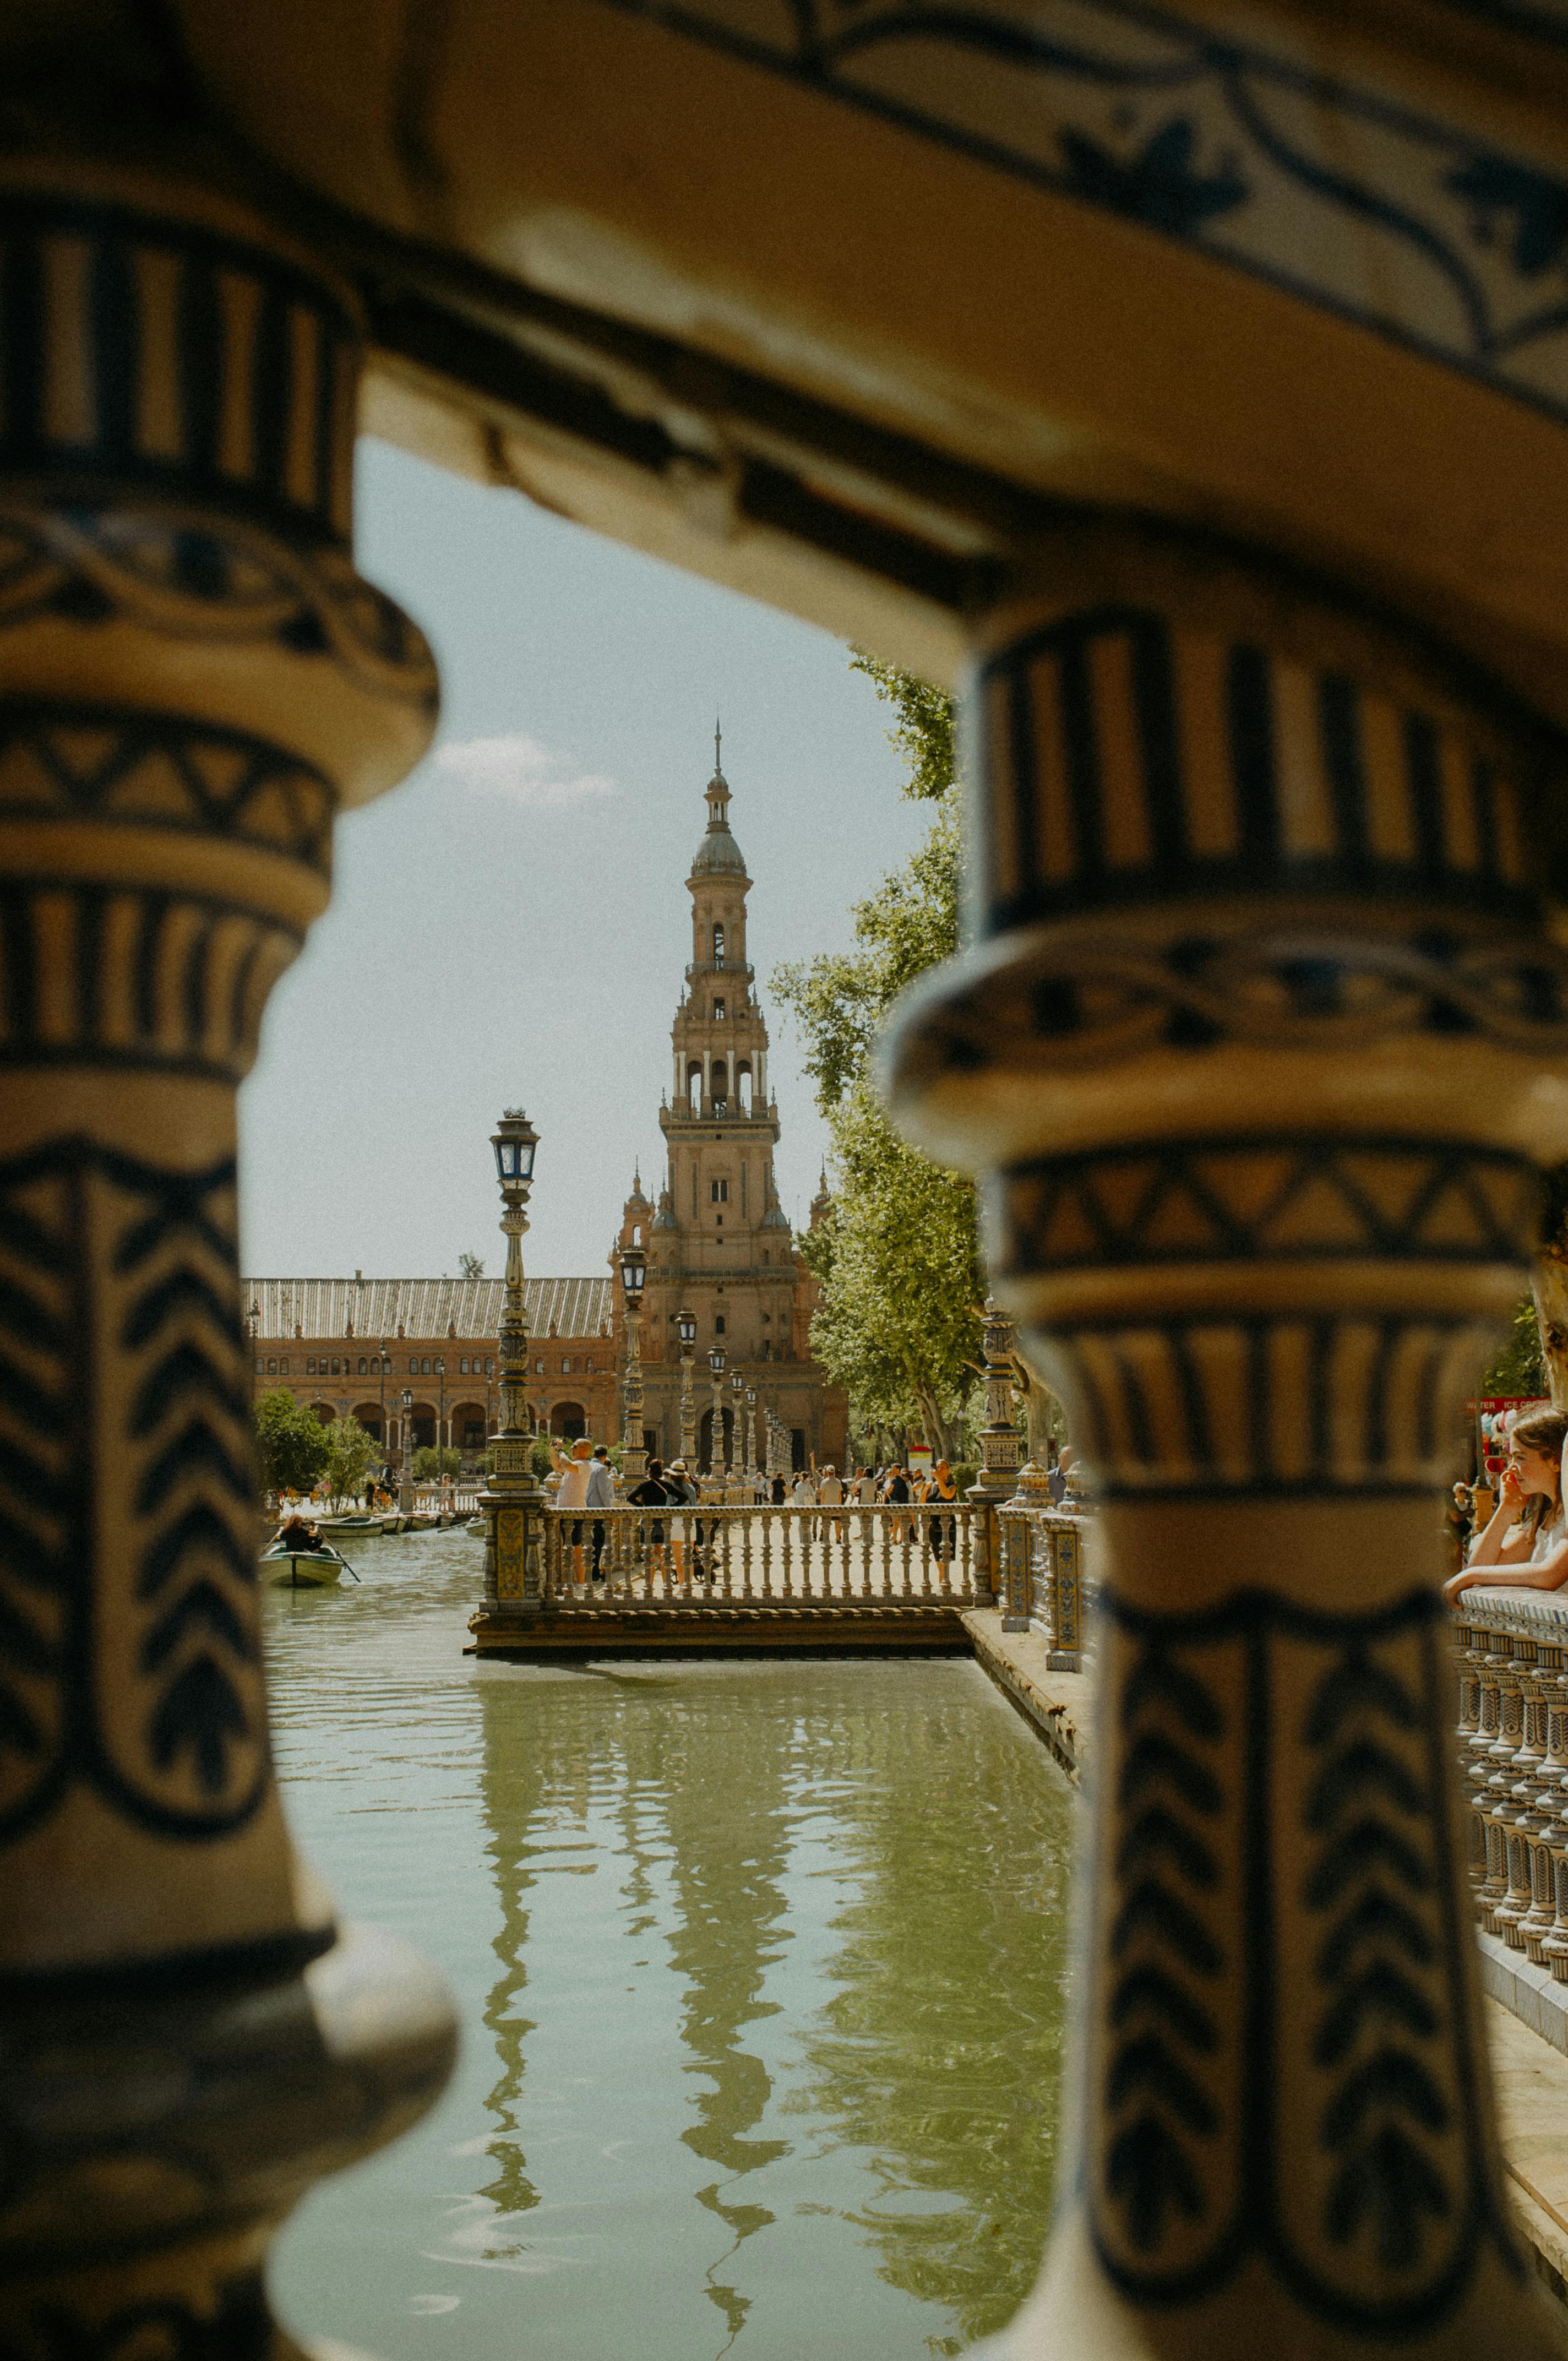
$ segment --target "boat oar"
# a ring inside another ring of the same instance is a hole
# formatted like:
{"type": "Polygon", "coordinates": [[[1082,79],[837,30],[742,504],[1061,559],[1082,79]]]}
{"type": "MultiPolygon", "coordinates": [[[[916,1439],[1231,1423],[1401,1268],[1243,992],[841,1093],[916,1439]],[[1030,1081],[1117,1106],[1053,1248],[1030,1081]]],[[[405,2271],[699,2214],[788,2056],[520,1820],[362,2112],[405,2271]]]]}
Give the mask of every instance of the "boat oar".
{"type": "Polygon", "coordinates": [[[333,1554],[358,1584],[361,1579],[357,1574],[341,1552],[334,1548],[333,1554]]]}

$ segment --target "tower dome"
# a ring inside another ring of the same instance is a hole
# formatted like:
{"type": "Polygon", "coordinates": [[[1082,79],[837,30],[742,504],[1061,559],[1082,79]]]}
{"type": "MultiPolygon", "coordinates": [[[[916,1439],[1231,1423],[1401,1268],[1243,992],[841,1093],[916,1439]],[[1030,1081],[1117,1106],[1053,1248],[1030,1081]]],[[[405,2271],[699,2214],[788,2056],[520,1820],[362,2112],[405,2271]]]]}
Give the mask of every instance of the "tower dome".
{"type": "Polygon", "coordinates": [[[707,826],[692,862],[691,878],[716,873],[746,877],[745,859],[729,827],[727,813],[731,793],[722,773],[720,758],[721,734],[716,722],[715,743],[715,771],[705,791],[708,812],[707,826]]]}

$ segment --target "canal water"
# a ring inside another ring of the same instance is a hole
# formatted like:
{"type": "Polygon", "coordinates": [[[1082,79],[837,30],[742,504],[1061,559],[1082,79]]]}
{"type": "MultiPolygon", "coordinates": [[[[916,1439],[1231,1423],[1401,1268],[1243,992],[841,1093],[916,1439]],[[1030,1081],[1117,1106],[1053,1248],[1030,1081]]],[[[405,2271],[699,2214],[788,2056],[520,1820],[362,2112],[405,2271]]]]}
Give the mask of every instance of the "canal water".
{"type": "Polygon", "coordinates": [[[399,2361],[699,2361],[734,2352],[746,2361],[854,2354],[861,2361],[953,2355],[1006,2321],[1035,2276],[1051,2197],[1071,1797],[1050,1757],[969,1662],[775,1660],[536,1668],[477,1662],[461,1653],[480,1577],[480,1543],[461,1532],[351,1546],[363,1583],[331,1593],[271,1593],[267,1609],[279,1763],[295,1837],[334,1887],[344,1914],[396,1928],[442,1965],[458,1998],[464,2049],[453,2087],[415,2133],[310,2197],[278,2243],[272,2288],[285,2322],[399,2361]]]}

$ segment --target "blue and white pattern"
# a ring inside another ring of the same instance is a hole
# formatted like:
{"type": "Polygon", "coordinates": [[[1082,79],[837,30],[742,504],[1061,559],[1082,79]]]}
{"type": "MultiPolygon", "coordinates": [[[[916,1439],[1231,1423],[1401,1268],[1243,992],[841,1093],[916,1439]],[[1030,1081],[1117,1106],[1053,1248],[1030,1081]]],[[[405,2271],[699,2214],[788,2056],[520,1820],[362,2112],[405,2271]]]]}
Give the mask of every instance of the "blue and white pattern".
{"type": "MultiPolygon", "coordinates": [[[[1468,127],[1406,104],[1398,91],[1323,75],[1307,55],[1232,39],[1136,0],[619,0],[619,5],[1041,185],[1172,236],[1561,416],[1568,416],[1568,184],[1533,159],[1480,142],[1468,127]]],[[[1568,12],[1560,0],[1452,0],[1464,14],[1568,44],[1568,12]]]]}

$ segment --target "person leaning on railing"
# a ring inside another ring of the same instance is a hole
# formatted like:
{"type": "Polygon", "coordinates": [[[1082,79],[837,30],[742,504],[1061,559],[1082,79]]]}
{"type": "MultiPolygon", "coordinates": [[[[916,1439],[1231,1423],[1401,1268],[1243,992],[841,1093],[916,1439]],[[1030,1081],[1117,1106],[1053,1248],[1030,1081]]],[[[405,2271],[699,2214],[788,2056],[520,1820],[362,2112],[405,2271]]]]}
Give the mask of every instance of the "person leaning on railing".
{"type": "Polygon", "coordinates": [[[1467,1563],[1443,1584],[1443,1598],[1452,1607],[1465,1589],[1496,1585],[1556,1589],[1568,1581],[1568,1546],[1563,1510],[1563,1458],[1568,1440],[1568,1415],[1548,1408],[1519,1417],[1511,1430],[1497,1508],[1472,1543],[1467,1563]]]}

